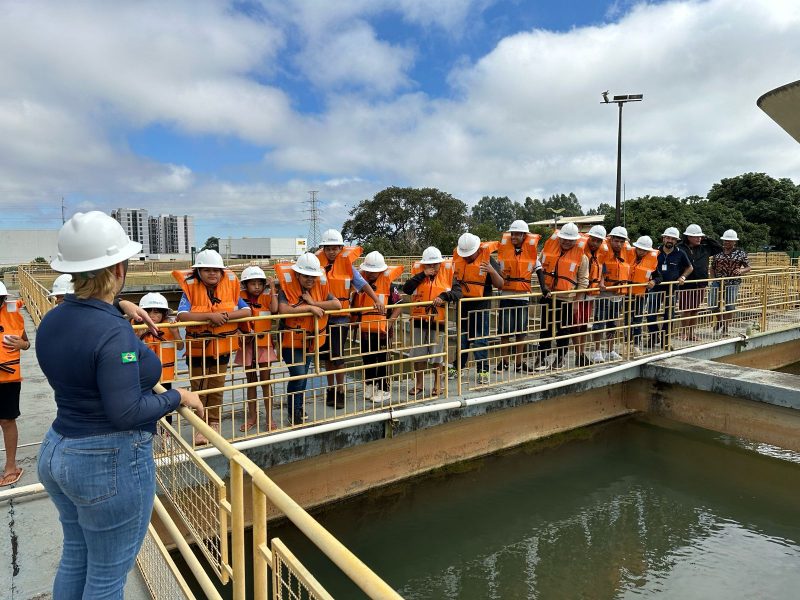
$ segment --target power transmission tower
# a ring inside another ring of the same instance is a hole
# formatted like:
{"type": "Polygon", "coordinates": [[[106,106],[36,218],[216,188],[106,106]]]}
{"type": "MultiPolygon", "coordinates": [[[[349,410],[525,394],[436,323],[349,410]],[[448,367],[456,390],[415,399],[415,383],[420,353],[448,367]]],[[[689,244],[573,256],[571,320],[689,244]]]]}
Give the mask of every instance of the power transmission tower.
{"type": "Polygon", "coordinates": [[[305,220],[309,222],[306,247],[308,251],[314,251],[319,245],[320,238],[319,227],[319,218],[318,201],[317,197],[318,191],[309,191],[309,199],[305,201],[309,208],[305,210],[310,216],[305,220]]]}

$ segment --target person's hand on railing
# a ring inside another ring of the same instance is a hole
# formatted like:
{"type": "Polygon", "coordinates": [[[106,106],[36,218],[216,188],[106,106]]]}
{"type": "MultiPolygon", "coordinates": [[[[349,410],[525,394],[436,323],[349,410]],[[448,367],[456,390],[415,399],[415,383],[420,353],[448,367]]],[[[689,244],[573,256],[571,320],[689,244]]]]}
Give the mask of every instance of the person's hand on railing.
{"type": "Polygon", "coordinates": [[[183,388],[175,388],[179,393],[181,398],[180,401],[181,406],[187,407],[195,411],[198,417],[203,418],[204,416],[204,406],[197,393],[183,388]]]}
{"type": "Polygon", "coordinates": [[[313,313],[316,317],[320,318],[320,317],[324,316],[325,312],[323,309],[317,306],[313,305],[309,305],[308,308],[309,312],[313,313]]]}
{"type": "Polygon", "coordinates": [[[437,296],[437,297],[433,299],[432,304],[435,308],[439,308],[445,304],[445,301],[439,296],[437,296]]]}
{"type": "Polygon", "coordinates": [[[211,324],[215,326],[219,326],[227,323],[228,319],[228,312],[217,313],[213,313],[208,313],[208,320],[211,324]]]}

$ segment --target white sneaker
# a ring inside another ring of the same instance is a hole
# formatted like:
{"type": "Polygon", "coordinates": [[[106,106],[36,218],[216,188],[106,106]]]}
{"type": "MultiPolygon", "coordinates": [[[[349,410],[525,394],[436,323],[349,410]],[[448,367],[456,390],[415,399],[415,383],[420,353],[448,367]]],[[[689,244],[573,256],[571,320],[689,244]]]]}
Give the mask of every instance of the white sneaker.
{"type": "Polygon", "coordinates": [[[371,398],[372,404],[381,404],[385,401],[391,400],[391,396],[390,392],[386,391],[376,388],[371,398]]]}
{"type": "Polygon", "coordinates": [[[643,352],[639,346],[633,346],[632,351],[634,357],[641,357],[643,353],[643,352]]]}
{"type": "Polygon", "coordinates": [[[612,350],[608,352],[606,356],[607,360],[611,361],[615,361],[622,360],[622,356],[620,354],[613,350],[612,350]]]}
{"type": "Polygon", "coordinates": [[[375,392],[375,386],[372,384],[367,384],[364,388],[364,397],[365,399],[369,399],[373,397],[375,392]]]}
{"type": "Polygon", "coordinates": [[[593,363],[601,363],[605,362],[605,360],[601,351],[597,351],[593,354],[591,359],[593,363]]]}

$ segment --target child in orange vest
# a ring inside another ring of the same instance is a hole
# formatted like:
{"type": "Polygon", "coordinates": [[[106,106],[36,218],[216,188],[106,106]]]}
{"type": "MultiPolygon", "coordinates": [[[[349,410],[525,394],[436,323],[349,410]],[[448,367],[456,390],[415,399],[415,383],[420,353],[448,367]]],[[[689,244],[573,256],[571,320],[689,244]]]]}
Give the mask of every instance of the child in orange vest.
{"type": "MultiPolygon", "coordinates": [[[[252,334],[245,336],[242,347],[237,352],[234,363],[245,368],[246,378],[249,383],[262,382],[261,388],[266,412],[266,430],[276,429],[272,416],[272,404],[271,387],[268,382],[270,378],[270,363],[278,361],[270,335],[272,320],[259,320],[249,323],[248,332],[252,334]]],[[[278,312],[278,300],[274,279],[268,278],[260,267],[252,266],[244,269],[240,278],[243,288],[240,295],[250,307],[253,317],[270,315],[278,312]]],[[[247,387],[246,421],[240,427],[241,432],[249,431],[258,425],[258,410],[255,401],[257,397],[257,386],[247,387]]]]}
{"type": "MultiPolygon", "coordinates": [[[[187,354],[192,392],[224,387],[230,354],[238,348],[239,326],[228,321],[251,316],[251,309],[239,295],[240,287],[238,279],[233,272],[225,268],[222,258],[215,250],[207,249],[198,253],[191,271],[176,271],[172,273],[184,292],[178,305],[177,321],[203,321],[203,325],[186,327],[187,354]]],[[[210,426],[218,432],[220,427],[220,408],[223,398],[223,391],[200,396],[207,408],[206,417],[210,426]]],[[[195,445],[205,445],[209,441],[198,432],[195,436],[195,445]]]]}
{"type": "MultiPolygon", "coordinates": [[[[380,404],[391,399],[390,382],[387,376],[387,366],[371,366],[388,361],[387,344],[393,332],[393,327],[402,310],[396,308],[387,316],[374,310],[357,313],[353,315],[360,324],[360,346],[364,368],[365,397],[370,399],[375,404],[380,404]]],[[[400,303],[400,296],[393,282],[403,271],[403,266],[389,267],[381,253],[374,251],[367,255],[360,268],[361,274],[382,303],[387,306],[400,303]]],[[[374,307],[374,301],[362,290],[353,297],[353,308],[363,308],[374,307]]]]}
{"type": "Polygon", "coordinates": [[[6,456],[5,466],[0,483],[0,487],[12,485],[18,482],[24,471],[16,465],[16,454],[18,442],[18,432],[16,421],[20,414],[19,410],[21,386],[20,351],[28,350],[31,346],[24,328],[24,320],[20,310],[23,305],[21,301],[7,301],[8,293],[4,284],[0,281],[0,344],[0,425],[2,429],[6,456]]]}

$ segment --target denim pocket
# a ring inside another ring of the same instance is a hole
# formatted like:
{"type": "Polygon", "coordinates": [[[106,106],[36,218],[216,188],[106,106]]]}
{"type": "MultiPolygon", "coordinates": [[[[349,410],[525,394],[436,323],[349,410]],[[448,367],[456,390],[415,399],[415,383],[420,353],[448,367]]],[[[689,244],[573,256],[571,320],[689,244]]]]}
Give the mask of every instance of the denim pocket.
{"type": "Polygon", "coordinates": [[[68,448],[63,451],[61,475],[61,482],[62,489],[76,505],[88,505],[97,503],[114,496],[117,492],[117,458],[119,450],[115,448],[107,449],[84,449],[68,448]]]}

